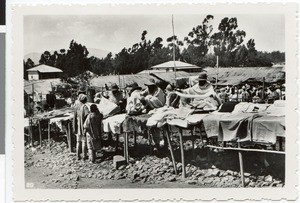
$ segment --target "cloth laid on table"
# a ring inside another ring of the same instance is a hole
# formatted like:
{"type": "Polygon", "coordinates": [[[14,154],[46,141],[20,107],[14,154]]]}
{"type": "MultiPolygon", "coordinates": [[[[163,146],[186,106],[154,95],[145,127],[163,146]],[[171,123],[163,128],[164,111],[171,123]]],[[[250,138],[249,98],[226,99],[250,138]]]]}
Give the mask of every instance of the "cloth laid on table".
{"type": "Polygon", "coordinates": [[[111,132],[115,134],[121,134],[122,132],[122,124],[124,121],[127,115],[124,113],[125,114],[120,114],[109,117],[105,119],[104,118],[102,122],[103,124],[103,131],[106,132],[111,132]]]}
{"type": "Polygon", "coordinates": [[[169,110],[167,116],[164,118],[168,119],[166,120],[169,125],[176,126],[184,128],[187,128],[188,126],[188,122],[186,118],[191,115],[191,114],[194,110],[189,108],[183,107],[175,109],[172,110],[169,110]]]}
{"type": "Polygon", "coordinates": [[[285,116],[285,101],[283,100],[277,100],[273,103],[275,104],[270,105],[266,110],[266,112],[268,115],[269,116],[285,116]]]}
{"type": "Polygon", "coordinates": [[[154,112],[152,116],[148,119],[147,124],[147,126],[155,126],[160,127],[167,123],[168,121],[168,124],[173,125],[187,126],[187,121],[184,119],[194,111],[192,109],[183,107],[181,108],[175,109],[171,107],[163,107],[158,109],[157,109],[154,111],[148,112],[150,113],[154,112]]]}
{"type": "Polygon", "coordinates": [[[50,121],[49,119],[50,124],[55,123],[62,132],[66,132],[65,126],[63,126],[63,121],[72,120],[73,120],[74,114],[70,113],[68,113],[62,116],[58,117],[51,118],[50,121]]]}
{"type": "Polygon", "coordinates": [[[251,103],[245,102],[241,102],[236,105],[235,104],[234,110],[230,113],[234,114],[245,113],[249,113],[262,112],[266,110],[270,104],[263,104],[251,103]]]}
{"type": "Polygon", "coordinates": [[[248,141],[252,140],[251,136],[253,119],[261,115],[254,113],[240,113],[242,114],[238,114],[232,115],[226,118],[221,118],[219,121],[219,130],[218,141],[229,141],[236,140],[240,142],[248,141]]]}
{"type": "Polygon", "coordinates": [[[256,118],[253,120],[252,131],[252,140],[255,142],[271,144],[275,144],[276,142],[276,138],[279,137],[285,137],[285,118],[284,116],[278,117],[280,116],[264,116],[256,118]]]}
{"type": "Polygon", "coordinates": [[[276,137],[285,137],[285,101],[283,100],[277,100],[267,108],[265,112],[266,114],[261,117],[257,118],[253,120],[252,133],[252,137],[253,141],[261,143],[274,144],[276,143],[276,137]]]}
{"type": "Polygon", "coordinates": [[[150,114],[151,116],[147,121],[146,125],[149,127],[156,126],[160,121],[162,126],[166,116],[168,115],[168,111],[171,109],[175,109],[173,107],[169,107],[165,106],[160,108],[154,109],[148,112],[149,116],[150,114]]]}
{"type": "Polygon", "coordinates": [[[195,125],[201,122],[203,119],[204,118],[210,114],[208,113],[204,113],[202,114],[194,114],[190,115],[186,118],[188,125],[195,125]]]}
{"type": "Polygon", "coordinates": [[[205,130],[208,137],[218,137],[218,141],[230,141],[235,139],[239,139],[239,141],[247,141],[251,140],[251,124],[253,119],[259,114],[256,113],[263,113],[268,105],[264,104],[256,104],[250,103],[242,102],[237,104],[232,112],[233,113],[221,113],[216,111],[204,117],[203,120],[205,130]]]}
{"type": "Polygon", "coordinates": [[[114,115],[120,112],[120,110],[121,110],[119,106],[114,103],[103,97],[100,102],[97,106],[101,114],[102,113],[104,117],[104,118],[114,115]]]}
{"type": "Polygon", "coordinates": [[[148,114],[140,114],[142,115],[134,116],[126,116],[126,117],[122,124],[123,132],[134,132],[140,133],[144,132],[147,128],[146,124],[148,119],[150,118],[150,115],[148,114]]]}

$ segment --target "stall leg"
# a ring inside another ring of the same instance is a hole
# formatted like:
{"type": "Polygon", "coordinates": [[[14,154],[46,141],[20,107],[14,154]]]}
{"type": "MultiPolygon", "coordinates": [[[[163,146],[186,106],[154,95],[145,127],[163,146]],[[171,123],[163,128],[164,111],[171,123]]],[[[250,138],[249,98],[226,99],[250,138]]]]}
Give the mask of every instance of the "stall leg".
{"type": "Polygon", "coordinates": [[[67,135],[68,139],[68,144],[70,153],[72,153],[72,149],[71,142],[72,144],[71,135],[71,124],[68,120],[68,126],[67,133],[68,137],[67,135]]]}
{"type": "Polygon", "coordinates": [[[152,147],[152,143],[151,130],[150,129],[146,130],[148,131],[148,140],[149,146],[150,154],[151,156],[153,152],[152,147]]]}
{"type": "Polygon", "coordinates": [[[31,147],[33,147],[33,134],[32,121],[30,117],[29,120],[29,138],[31,147]]]}
{"type": "Polygon", "coordinates": [[[165,134],[167,138],[167,140],[169,147],[170,152],[173,165],[175,174],[177,175],[177,170],[174,154],[173,149],[171,144],[170,133],[168,126],[166,126],[165,131],[166,133],[165,134]]]}
{"type": "Polygon", "coordinates": [[[50,120],[48,122],[48,144],[50,148],[50,133],[51,129],[50,120]]]}
{"type": "Polygon", "coordinates": [[[136,131],[133,131],[134,139],[134,146],[136,149],[137,141],[137,135],[136,131]]]}
{"type": "Polygon", "coordinates": [[[117,155],[118,151],[119,139],[119,134],[116,134],[116,138],[115,147],[115,152],[117,155]]]}
{"type": "Polygon", "coordinates": [[[39,129],[39,134],[40,146],[42,146],[42,137],[41,124],[40,120],[38,121],[39,129]]]}
{"type": "Polygon", "coordinates": [[[179,130],[180,134],[179,132],[180,144],[181,156],[182,166],[182,178],[184,179],[186,176],[185,161],[184,153],[183,142],[183,135],[182,130],[180,127],[179,130]]]}
{"type": "Polygon", "coordinates": [[[129,162],[128,146],[128,133],[126,132],[124,136],[125,136],[124,141],[124,157],[127,163],[129,162]]]}
{"type": "MultiPolygon", "coordinates": [[[[240,151],[238,152],[239,156],[240,170],[241,175],[242,187],[246,187],[245,186],[244,171],[243,160],[242,152],[240,151]]],[[[238,143],[238,148],[241,148],[239,141],[238,143]]]]}
{"type": "Polygon", "coordinates": [[[194,147],[195,143],[195,139],[194,134],[195,136],[194,131],[194,126],[191,131],[191,135],[192,139],[191,137],[192,143],[192,158],[195,162],[195,148],[194,147]]]}

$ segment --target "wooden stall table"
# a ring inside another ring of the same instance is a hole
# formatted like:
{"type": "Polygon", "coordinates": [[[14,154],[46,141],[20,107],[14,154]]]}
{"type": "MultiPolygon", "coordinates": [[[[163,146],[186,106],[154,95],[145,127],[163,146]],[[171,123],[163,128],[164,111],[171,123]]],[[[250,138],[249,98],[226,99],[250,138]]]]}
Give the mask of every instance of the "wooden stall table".
{"type": "MultiPolygon", "coordinates": [[[[193,159],[195,159],[194,139],[195,134],[194,131],[195,128],[198,127],[203,118],[208,115],[208,112],[206,111],[202,111],[201,113],[193,114],[188,115],[185,119],[180,119],[176,118],[172,119],[167,119],[167,125],[177,127],[179,131],[180,148],[182,167],[182,178],[186,178],[185,163],[185,159],[183,143],[183,130],[190,130],[192,138],[193,152],[193,159]]],[[[200,136],[202,139],[201,133],[202,133],[200,128],[199,126],[200,132],[200,136]]]]}

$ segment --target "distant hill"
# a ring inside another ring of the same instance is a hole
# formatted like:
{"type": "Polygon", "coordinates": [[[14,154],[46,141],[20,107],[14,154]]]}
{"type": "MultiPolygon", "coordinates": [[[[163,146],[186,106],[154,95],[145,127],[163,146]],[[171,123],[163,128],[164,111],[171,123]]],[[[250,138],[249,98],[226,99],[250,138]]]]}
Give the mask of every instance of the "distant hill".
{"type": "MultiPolygon", "coordinates": [[[[88,48],[89,53],[88,57],[95,56],[93,57],[101,58],[99,59],[106,57],[109,52],[110,51],[104,50],[93,48],[88,48]]],[[[38,64],[41,56],[42,54],[43,53],[33,52],[31,53],[29,53],[24,56],[24,60],[26,61],[29,57],[35,64],[38,64]]],[[[51,54],[55,53],[54,52],[54,50],[50,51],[51,54]]],[[[113,54],[114,56],[114,53],[113,54]]]]}

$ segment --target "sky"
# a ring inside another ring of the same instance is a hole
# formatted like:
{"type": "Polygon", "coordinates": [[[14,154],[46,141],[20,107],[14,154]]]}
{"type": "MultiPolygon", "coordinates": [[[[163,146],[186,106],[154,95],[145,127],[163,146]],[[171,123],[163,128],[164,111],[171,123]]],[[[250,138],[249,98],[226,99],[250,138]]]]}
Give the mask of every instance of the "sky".
{"type": "MultiPolygon", "coordinates": [[[[24,16],[24,55],[34,52],[41,53],[46,50],[51,51],[53,50],[68,49],[69,44],[72,39],[88,48],[94,48],[117,53],[124,47],[128,48],[140,41],[142,31],[146,29],[148,33],[146,38],[152,41],[157,37],[161,37],[166,44],[166,38],[172,36],[172,15],[117,15],[77,16],[61,16],[57,15],[47,16],[24,16]]],[[[284,15],[215,15],[211,23],[216,31],[221,20],[225,17],[236,17],[238,22],[238,29],[246,31],[245,43],[251,38],[255,40],[256,49],[260,51],[285,51],[285,34],[284,15]]],[[[174,15],[175,34],[181,40],[195,27],[201,23],[206,15],[174,15]]]]}

